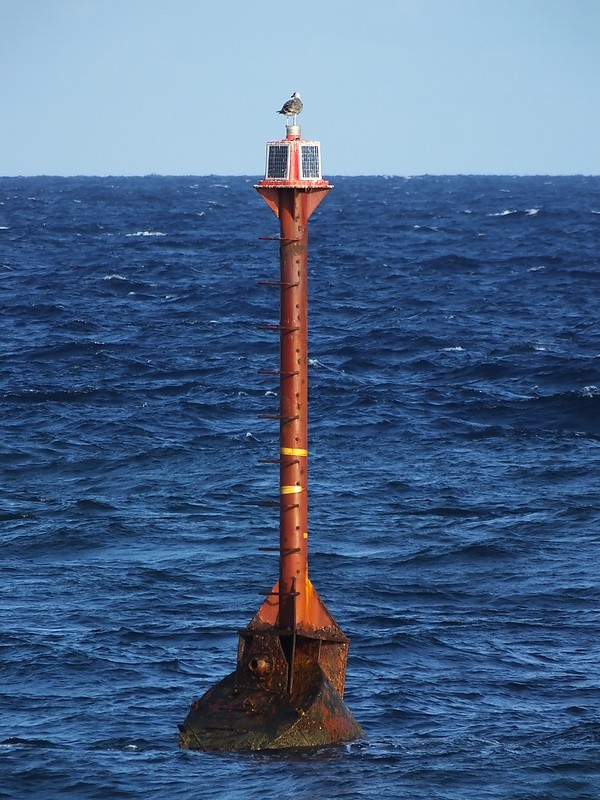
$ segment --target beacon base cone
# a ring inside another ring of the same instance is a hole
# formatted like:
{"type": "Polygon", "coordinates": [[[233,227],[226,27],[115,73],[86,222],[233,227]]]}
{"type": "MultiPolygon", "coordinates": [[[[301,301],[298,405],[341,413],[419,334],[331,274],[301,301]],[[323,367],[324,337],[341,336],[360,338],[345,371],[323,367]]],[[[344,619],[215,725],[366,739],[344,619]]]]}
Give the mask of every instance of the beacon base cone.
{"type": "Polygon", "coordinates": [[[364,733],[315,658],[320,650],[321,641],[300,636],[282,636],[266,631],[257,634],[247,656],[241,659],[236,670],[213,687],[201,698],[193,704],[187,717],[180,726],[180,745],[185,748],[208,751],[234,751],[318,747],[364,738],[364,733]],[[293,674],[288,664],[284,650],[293,651],[293,674]]]}

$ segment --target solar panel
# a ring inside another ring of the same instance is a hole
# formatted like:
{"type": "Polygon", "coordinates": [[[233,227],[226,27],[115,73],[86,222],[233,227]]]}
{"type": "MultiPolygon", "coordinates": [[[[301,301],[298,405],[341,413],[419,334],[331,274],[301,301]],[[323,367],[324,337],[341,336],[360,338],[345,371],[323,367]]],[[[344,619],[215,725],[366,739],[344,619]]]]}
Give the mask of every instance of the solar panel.
{"type": "Polygon", "coordinates": [[[320,158],[320,149],[318,144],[313,145],[301,145],[301,161],[302,179],[321,179],[320,158]]]}
{"type": "Polygon", "coordinates": [[[287,179],[289,168],[288,164],[289,160],[289,149],[288,145],[267,145],[267,163],[266,178],[277,179],[287,179]]]}

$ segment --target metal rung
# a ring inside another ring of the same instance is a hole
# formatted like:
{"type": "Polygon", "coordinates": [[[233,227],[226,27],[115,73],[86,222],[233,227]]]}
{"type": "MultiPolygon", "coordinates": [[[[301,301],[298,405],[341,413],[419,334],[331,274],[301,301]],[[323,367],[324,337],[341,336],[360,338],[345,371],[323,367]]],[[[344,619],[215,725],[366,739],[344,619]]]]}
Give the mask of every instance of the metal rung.
{"type": "Polygon", "coordinates": [[[290,377],[299,375],[299,371],[293,371],[271,370],[262,369],[258,371],[258,374],[263,375],[279,375],[283,377],[290,377]]]}
{"type": "Polygon", "coordinates": [[[260,501],[256,503],[259,506],[263,507],[278,508],[282,510],[288,510],[298,508],[300,504],[282,504],[276,501],[260,501]]]}
{"type": "Polygon", "coordinates": [[[282,550],[278,547],[260,547],[259,550],[266,552],[281,552],[282,555],[289,555],[300,552],[300,548],[285,548],[282,550]]]}
{"type": "Polygon", "coordinates": [[[301,240],[297,238],[287,238],[279,236],[261,236],[257,238],[260,240],[270,241],[272,240],[276,241],[293,242],[297,242],[301,240]]]}
{"type": "Polygon", "coordinates": [[[278,419],[284,423],[288,423],[299,419],[298,415],[291,417],[284,417],[278,414],[263,414],[258,416],[259,419],[278,419]]]}
{"type": "Polygon", "coordinates": [[[259,594],[268,596],[291,597],[295,597],[299,596],[300,592],[285,592],[263,591],[259,591],[259,594]]]}
{"type": "Polygon", "coordinates": [[[259,459],[258,463],[267,464],[277,464],[285,466],[290,466],[295,465],[300,463],[299,459],[285,460],[281,458],[270,458],[266,459],[259,459]]]}
{"type": "Polygon", "coordinates": [[[264,324],[256,326],[258,329],[265,330],[270,330],[287,332],[289,333],[298,331],[300,327],[292,327],[270,324],[264,324]]]}
{"type": "Polygon", "coordinates": [[[289,288],[295,288],[299,286],[298,282],[293,283],[289,282],[277,281],[263,280],[258,281],[259,285],[274,286],[289,288]]]}

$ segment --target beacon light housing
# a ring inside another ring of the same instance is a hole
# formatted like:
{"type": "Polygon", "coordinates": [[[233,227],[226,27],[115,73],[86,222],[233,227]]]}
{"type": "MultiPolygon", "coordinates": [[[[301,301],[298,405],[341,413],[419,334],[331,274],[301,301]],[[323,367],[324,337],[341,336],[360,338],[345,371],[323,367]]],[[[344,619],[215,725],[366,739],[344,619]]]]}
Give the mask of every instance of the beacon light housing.
{"type": "Polygon", "coordinates": [[[311,188],[324,187],[330,185],[322,178],[321,159],[321,142],[315,141],[302,140],[300,134],[300,127],[296,125],[286,126],[286,140],[267,141],[266,148],[265,179],[260,182],[260,186],[311,188]]]}

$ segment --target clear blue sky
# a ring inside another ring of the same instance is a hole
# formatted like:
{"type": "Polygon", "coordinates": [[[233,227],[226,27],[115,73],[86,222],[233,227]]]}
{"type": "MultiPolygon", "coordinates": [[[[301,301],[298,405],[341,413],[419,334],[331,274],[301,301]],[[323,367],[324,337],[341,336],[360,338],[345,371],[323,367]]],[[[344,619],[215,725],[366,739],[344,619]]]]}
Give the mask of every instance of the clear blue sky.
{"type": "Polygon", "coordinates": [[[284,136],[284,119],[274,113],[295,89],[301,92],[306,107],[299,118],[304,138],[321,140],[325,174],[600,174],[600,0],[286,0],[0,0],[0,175],[260,174],[264,166],[264,142],[284,136]]]}

